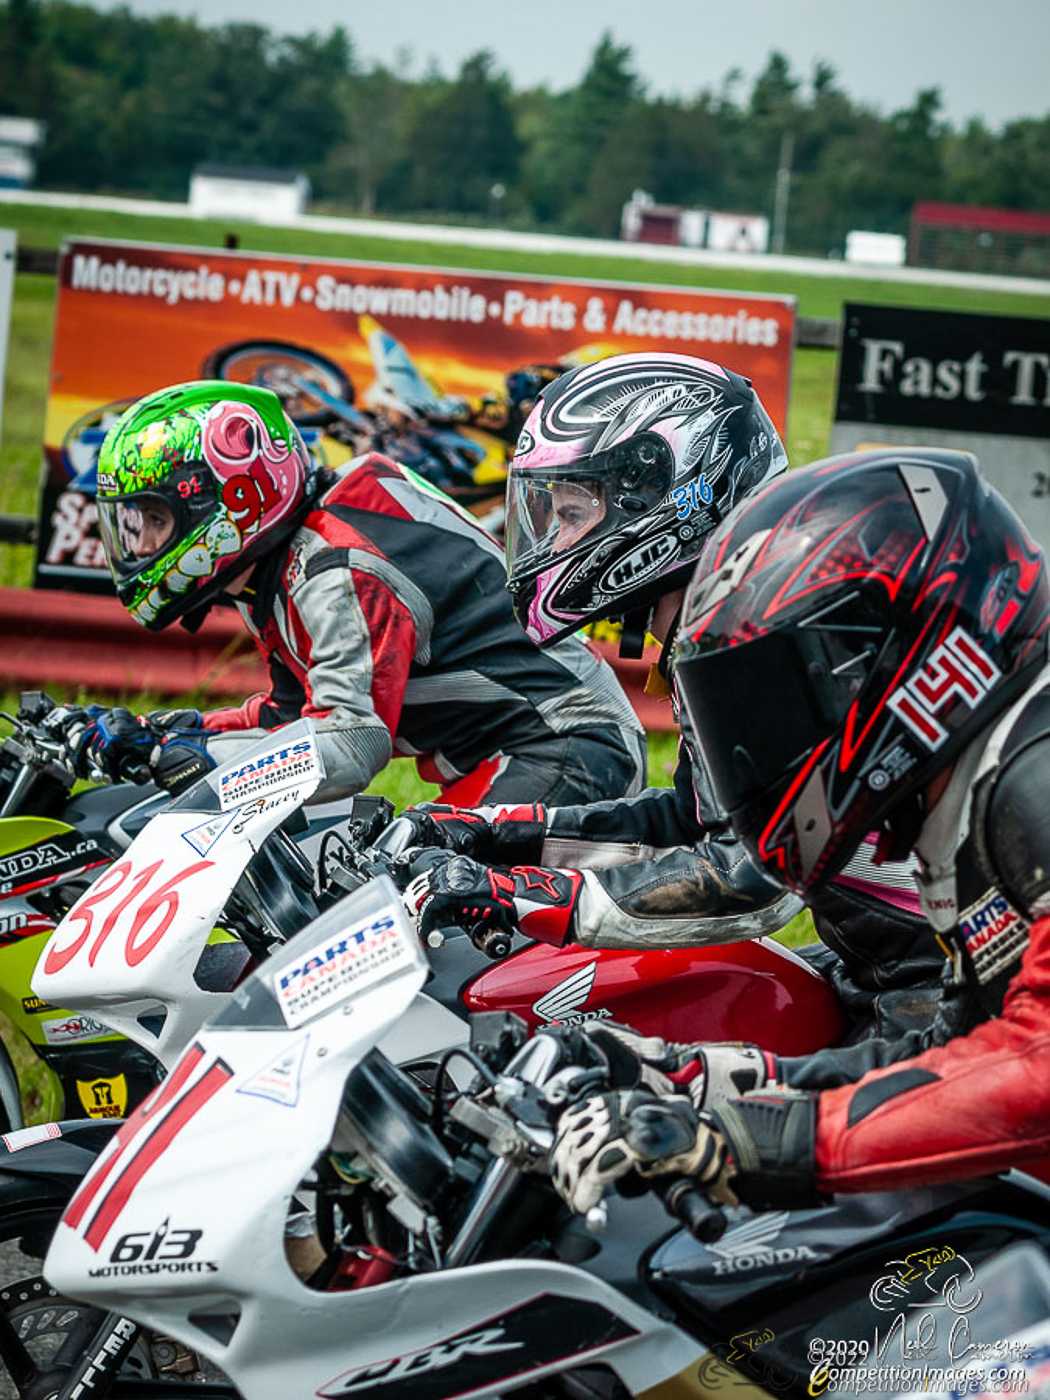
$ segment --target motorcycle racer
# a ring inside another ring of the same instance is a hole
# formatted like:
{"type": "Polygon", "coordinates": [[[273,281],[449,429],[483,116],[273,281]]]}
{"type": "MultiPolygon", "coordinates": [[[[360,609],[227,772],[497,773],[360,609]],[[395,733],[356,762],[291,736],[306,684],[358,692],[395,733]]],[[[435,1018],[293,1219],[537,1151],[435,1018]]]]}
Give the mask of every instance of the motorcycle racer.
{"type": "Polygon", "coordinates": [[[192,627],[215,602],[233,601],[270,668],[271,688],[235,708],[164,715],[146,730],[125,712],[89,713],[80,750],[116,776],[129,752],[148,755],[153,777],[164,787],[178,786],[230,755],[230,747],[304,714],[315,719],[327,777],[318,795],[326,801],[361,790],[393,754],[414,756],[423,778],[437,783],[455,800],[588,800],[637,790],[644,768],[644,734],[610,668],[576,638],[545,656],[520,632],[504,590],[502,553],[475,521],[429,485],[379,453],[360,456],[336,479],[316,470],[275,393],[264,387],[204,380],[159,390],[130,407],[110,430],[99,455],[99,528],[119,598],[133,617],[153,631],[180,619],[192,627]]]}
{"type": "MultiPolygon", "coordinates": [[[[755,863],[782,887],[814,901],[870,830],[879,830],[881,854],[915,853],[922,910],[944,960],[938,1012],[928,1028],[795,1059],[763,1059],[746,1082],[722,1081],[715,1095],[699,1101],[691,1080],[710,1078],[706,1047],[630,1046],[638,1059],[680,1071],[654,1094],[651,1085],[596,1099],[562,1116],[553,1158],[557,1187],[574,1208],[588,1210],[608,1183],[633,1170],[694,1172],[715,1197],[769,1209],[815,1204],[834,1192],[878,1190],[948,1181],[1022,1165],[1050,1154],[1050,831],[1045,798],[1050,762],[1050,598],[1045,561],[1012,510],[984,480],[969,453],[911,449],[831,459],[791,474],[742,507],[713,534],[686,599],[676,661],[676,679],[699,739],[714,789],[755,863]],[[768,726],[748,699],[774,680],[785,703],[777,727],[768,726]]],[[[717,1047],[713,1063],[724,1065],[728,1047],[717,1047]]]]}
{"type": "MultiPolygon", "coordinates": [[[[624,616],[628,646],[650,632],[663,642],[665,660],[674,642],[684,590],[706,537],[731,508],[783,473],[787,455],[750,382],[716,364],[677,354],[644,353],[617,356],[575,369],[541,391],[509,468],[507,503],[508,586],[523,626],[542,647],[554,644],[583,624],[610,615],[624,616]]],[[[774,932],[802,907],[796,895],[771,881],[736,839],[710,787],[688,715],[679,715],[682,731],[673,788],[653,788],[626,802],[469,813],[424,806],[408,813],[420,844],[455,851],[455,860],[429,852],[410,894],[422,933],[446,923],[492,922],[553,944],[577,943],[590,947],[693,946],[774,932]]],[[[926,1022],[941,956],[927,945],[908,872],[899,865],[880,873],[863,854],[821,903],[817,926],[827,945],[818,955],[865,1029],[926,1022]],[[873,910],[879,919],[881,956],[873,959],[869,950],[873,910]]]]}

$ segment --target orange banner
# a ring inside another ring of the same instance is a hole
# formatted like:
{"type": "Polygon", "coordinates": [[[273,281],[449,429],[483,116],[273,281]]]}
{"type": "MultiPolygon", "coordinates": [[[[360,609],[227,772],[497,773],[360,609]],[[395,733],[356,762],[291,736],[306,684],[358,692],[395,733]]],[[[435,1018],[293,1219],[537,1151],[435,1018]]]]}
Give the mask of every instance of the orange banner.
{"type": "Polygon", "coordinates": [[[48,467],[42,495],[36,582],[46,586],[99,588],[108,580],[94,529],[94,467],[105,430],[125,404],[163,385],[207,376],[262,383],[276,389],[319,457],[331,467],[368,445],[384,449],[466,500],[499,494],[516,427],[513,409],[523,370],[554,370],[611,353],[656,349],[683,352],[726,365],[752,379],[782,435],[786,429],[795,310],[794,299],[631,284],[527,276],[76,239],[63,246],[44,444],[48,467]]]}

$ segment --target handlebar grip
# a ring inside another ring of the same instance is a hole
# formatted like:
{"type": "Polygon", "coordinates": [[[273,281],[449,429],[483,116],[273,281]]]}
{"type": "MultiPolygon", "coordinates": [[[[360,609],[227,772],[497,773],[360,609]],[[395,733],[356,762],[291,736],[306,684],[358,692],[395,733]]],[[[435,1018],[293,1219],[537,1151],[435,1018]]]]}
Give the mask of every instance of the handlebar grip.
{"type": "Polygon", "coordinates": [[[692,1236],[701,1242],[710,1243],[721,1237],[726,1227],[726,1219],[721,1209],[711,1204],[701,1190],[687,1177],[678,1176],[661,1182],[657,1189],[667,1211],[682,1223],[692,1236]]]}
{"type": "Polygon", "coordinates": [[[122,781],[127,781],[140,785],[150,782],[152,775],[148,763],[131,755],[127,755],[120,762],[118,769],[119,776],[122,781]]]}
{"type": "Polygon", "coordinates": [[[510,954],[512,945],[512,935],[504,930],[477,923],[466,931],[476,947],[493,961],[501,960],[510,954]]]}
{"type": "Polygon", "coordinates": [[[415,830],[412,823],[398,816],[386,826],[369,848],[369,854],[385,857],[390,862],[416,843],[415,830]]]}

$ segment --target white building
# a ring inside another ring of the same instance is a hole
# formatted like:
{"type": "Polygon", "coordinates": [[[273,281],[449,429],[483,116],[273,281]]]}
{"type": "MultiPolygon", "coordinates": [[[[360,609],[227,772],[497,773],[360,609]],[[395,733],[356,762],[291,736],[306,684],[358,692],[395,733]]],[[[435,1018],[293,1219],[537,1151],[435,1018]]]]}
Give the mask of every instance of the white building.
{"type": "Polygon", "coordinates": [[[190,210],[201,218],[240,219],[273,224],[293,221],[305,212],[309,197],[310,187],[308,179],[301,174],[263,168],[251,168],[207,164],[196,167],[191,176],[189,198],[190,210]]]}
{"type": "Polygon", "coordinates": [[[32,184],[35,174],[37,149],[42,142],[46,131],[46,124],[35,119],[18,116],[1,116],[0,121],[0,187],[21,188],[32,184]]]}

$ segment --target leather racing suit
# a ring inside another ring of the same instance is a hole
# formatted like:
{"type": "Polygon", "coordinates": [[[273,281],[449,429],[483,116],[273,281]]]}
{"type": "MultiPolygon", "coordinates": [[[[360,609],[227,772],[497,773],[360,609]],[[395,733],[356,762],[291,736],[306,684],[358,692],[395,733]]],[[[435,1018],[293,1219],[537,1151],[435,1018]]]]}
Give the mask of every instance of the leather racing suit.
{"type": "Polygon", "coordinates": [[[485,801],[586,801],[638,791],[645,769],[645,735],[611,668],[576,638],[541,653],[515,620],[506,588],[502,551],[476,522],[432,488],[379,454],[360,457],[324,489],[292,537],[256,568],[247,590],[235,601],[269,668],[272,687],[236,708],[211,711],[203,717],[210,755],[221,763],[234,755],[234,745],[302,715],[314,718],[327,777],[315,796],[325,801],[358,792],[392,756],[414,756],[422,778],[441,785],[444,799],[470,805],[485,801]]]}
{"type": "MultiPolygon", "coordinates": [[[[504,888],[515,904],[522,933],[556,944],[573,943],[596,948],[699,946],[774,933],[802,908],[801,901],[766,878],[753,864],[717,807],[684,711],[673,787],[647,789],[635,797],[580,806],[500,813],[499,863],[509,866],[508,876],[521,889],[504,888]]],[[[806,961],[831,980],[842,1000],[850,1028],[847,1040],[928,1026],[937,1002],[943,956],[919,911],[912,862],[873,867],[869,853],[863,850],[814,907],[814,922],[822,943],[802,951],[806,961]]]]}
{"type": "Polygon", "coordinates": [[[921,862],[920,889],[924,913],[944,954],[942,992],[933,1024],[925,1030],[774,1062],[776,1079],[805,1095],[761,1093],[730,1102],[727,1112],[760,1117],[764,1144],[748,1202],[784,1206],[807,1203],[805,1184],[824,1192],[878,1190],[970,1177],[1022,1165],[1050,1154],[1050,759],[1050,666],[1017,703],[959,757],[946,791],[928,817],[914,846],[921,862]]]}

